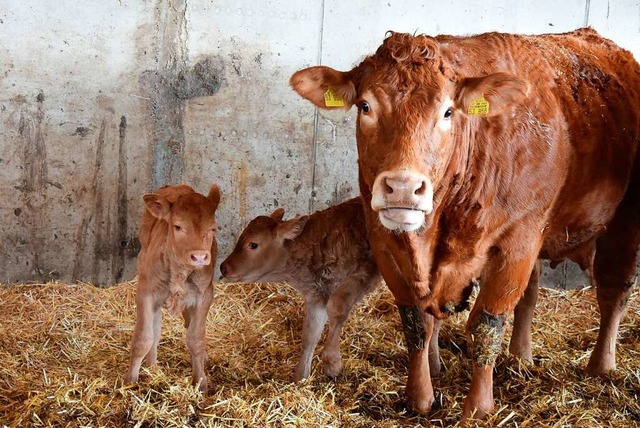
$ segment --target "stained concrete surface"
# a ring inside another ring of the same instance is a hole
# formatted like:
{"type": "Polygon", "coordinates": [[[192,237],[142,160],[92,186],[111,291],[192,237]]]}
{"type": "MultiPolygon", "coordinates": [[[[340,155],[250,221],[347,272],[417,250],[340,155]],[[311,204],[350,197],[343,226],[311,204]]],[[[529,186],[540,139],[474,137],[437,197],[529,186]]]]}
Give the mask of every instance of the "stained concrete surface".
{"type": "MultiPolygon", "coordinates": [[[[0,7],[0,207],[4,219],[0,231],[0,282],[42,281],[52,279],[110,284],[134,276],[137,250],[137,227],[142,208],[141,195],[163,184],[188,183],[205,193],[212,181],[221,185],[223,197],[218,216],[221,261],[248,220],[282,205],[290,216],[320,209],[357,194],[354,112],[320,112],[294,94],[288,86],[289,76],[299,68],[322,63],[347,70],[378,46],[387,30],[414,32],[464,34],[493,30],[532,33],[566,31],[589,24],[640,56],[640,1],[587,0],[524,2],[494,0],[482,2],[454,1],[447,2],[318,0],[309,2],[230,0],[177,0],[90,2],[63,0],[59,2],[7,0],[0,7]]],[[[545,283],[571,287],[588,281],[569,263],[542,275],[545,283]]]]}

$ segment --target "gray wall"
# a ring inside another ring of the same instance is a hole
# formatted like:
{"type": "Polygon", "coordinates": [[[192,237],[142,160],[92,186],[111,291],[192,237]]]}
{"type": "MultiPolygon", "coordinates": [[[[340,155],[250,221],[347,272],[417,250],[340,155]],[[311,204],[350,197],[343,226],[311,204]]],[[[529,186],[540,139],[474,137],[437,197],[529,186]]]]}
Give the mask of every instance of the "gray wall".
{"type": "MultiPolygon", "coordinates": [[[[640,2],[636,0],[501,1],[329,0],[302,1],[184,0],[129,1],[7,0],[0,2],[0,205],[0,283],[56,279],[107,284],[131,278],[135,273],[137,223],[142,210],[141,195],[163,184],[188,183],[205,193],[212,181],[221,184],[224,198],[219,212],[221,261],[247,220],[280,206],[285,206],[291,216],[323,208],[357,193],[353,112],[318,112],[289,89],[288,77],[299,68],[320,63],[347,70],[379,45],[387,29],[410,32],[466,34],[492,30],[531,33],[567,31],[588,24],[640,56],[640,2]]],[[[574,274],[570,265],[546,273],[550,283],[584,282],[584,277],[574,274]]]]}

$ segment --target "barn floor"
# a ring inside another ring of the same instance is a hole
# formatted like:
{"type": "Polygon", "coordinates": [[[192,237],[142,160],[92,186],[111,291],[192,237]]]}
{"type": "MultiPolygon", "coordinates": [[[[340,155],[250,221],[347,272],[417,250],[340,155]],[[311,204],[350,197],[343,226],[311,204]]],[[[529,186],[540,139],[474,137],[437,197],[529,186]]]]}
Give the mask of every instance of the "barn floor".
{"type": "MultiPolygon", "coordinates": [[[[299,384],[289,382],[298,356],[302,308],[300,299],[292,289],[282,284],[219,284],[208,322],[210,396],[204,398],[190,386],[190,368],[181,321],[165,315],[158,368],[142,372],[139,386],[122,387],[121,383],[128,361],[128,345],[134,320],[134,281],[103,290],[87,284],[71,286],[57,283],[0,287],[0,423],[9,426],[176,426],[342,426],[346,427],[453,426],[460,418],[463,398],[469,384],[470,364],[464,353],[464,313],[446,323],[440,336],[444,374],[435,381],[437,403],[429,419],[406,413],[402,388],[406,377],[406,354],[397,314],[390,293],[384,288],[368,297],[358,308],[346,326],[342,343],[344,371],[335,382],[324,378],[318,356],[314,361],[312,379],[299,384]]],[[[618,371],[605,379],[585,378],[582,372],[596,337],[597,317],[593,289],[565,292],[544,289],[541,294],[534,323],[534,365],[527,368],[505,354],[499,359],[495,379],[496,414],[481,426],[555,427],[638,426],[640,419],[640,297],[635,293],[621,327],[618,354],[618,371]]]]}

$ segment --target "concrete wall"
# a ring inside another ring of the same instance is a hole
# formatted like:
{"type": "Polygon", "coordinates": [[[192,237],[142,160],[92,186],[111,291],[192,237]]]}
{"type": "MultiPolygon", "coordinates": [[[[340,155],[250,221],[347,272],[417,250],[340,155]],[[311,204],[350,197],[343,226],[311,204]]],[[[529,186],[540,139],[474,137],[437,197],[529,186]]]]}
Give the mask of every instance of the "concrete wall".
{"type": "MultiPolygon", "coordinates": [[[[212,181],[221,184],[224,198],[219,212],[221,259],[248,220],[277,206],[285,206],[291,216],[319,209],[357,193],[354,112],[319,112],[291,92],[287,79],[298,68],[322,63],[346,70],[380,45],[386,30],[414,32],[464,34],[493,30],[530,33],[566,31],[589,24],[640,57],[640,0],[509,1],[505,0],[431,2],[360,0],[271,1],[227,0],[86,1],[6,0],[0,4],[0,215],[0,283],[55,279],[111,284],[135,275],[136,237],[142,194],[164,184],[187,182],[203,193],[212,181]]],[[[566,266],[547,273],[550,282],[568,284],[585,281],[566,266]]]]}

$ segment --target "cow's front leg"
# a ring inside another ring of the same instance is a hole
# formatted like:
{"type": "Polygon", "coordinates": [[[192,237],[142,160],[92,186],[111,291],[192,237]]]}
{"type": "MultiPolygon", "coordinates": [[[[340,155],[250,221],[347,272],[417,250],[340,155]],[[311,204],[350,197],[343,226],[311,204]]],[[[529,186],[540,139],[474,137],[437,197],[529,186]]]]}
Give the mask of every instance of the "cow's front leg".
{"type": "Polygon", "coordinates": [[[409,356],[408,375],[406,391],[409,408],[424,415],[430,411],[434,398],[434,392],[430,377],[429,358],[429,351],[426,345],[430,342],[434,329],[434,318],[418,306],[408,306],[398,305],[409,356]]]}
{"type": "Polygon", "coordinates": [[[481,419],[493,411],[494,406],[493,393],[493,370],[497,356],[501,351],[501,345],[508,314],[512,312],[526,288],[536,257],[537,251],[516,261],[511,261],[498,256],[487,265],[478,297],[470,315],[467,325],[467,333],[472,352],[472,363],[473,369],[470,390],[465,400],[463,411],[463,421],[470,417],[481,419]]]}

